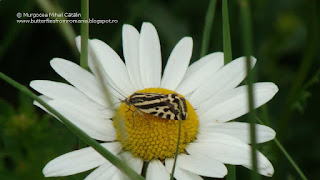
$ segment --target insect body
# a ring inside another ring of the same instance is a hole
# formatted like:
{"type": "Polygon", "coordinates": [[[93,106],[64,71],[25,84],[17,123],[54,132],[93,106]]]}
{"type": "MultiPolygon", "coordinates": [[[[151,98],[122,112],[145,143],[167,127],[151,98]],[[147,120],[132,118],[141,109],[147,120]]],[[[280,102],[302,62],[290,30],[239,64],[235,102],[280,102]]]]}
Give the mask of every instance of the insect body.
{"type": "Polygon", "coordinates": [[[179,97],[178,94],[173,93],[171,94],[149,93],[135,93],[130,96],[124,101],[127,105],[132,105],[138,109],[136,110],[139,110],[146,113],[163,118],[174,120],[185,120],[187,116],[187,108],[185,100],[183,97],[179,97]]]}

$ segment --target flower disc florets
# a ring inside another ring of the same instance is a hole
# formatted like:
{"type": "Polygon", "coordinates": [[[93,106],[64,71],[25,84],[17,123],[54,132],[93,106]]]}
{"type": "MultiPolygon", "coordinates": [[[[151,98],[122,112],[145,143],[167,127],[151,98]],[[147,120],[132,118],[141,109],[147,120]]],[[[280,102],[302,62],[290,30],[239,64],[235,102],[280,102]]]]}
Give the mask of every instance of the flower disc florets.
{"type": "MultiPolygon", "coordinates": [[[[147,161],[154,159],[159,159],[163,160],[166,158],[174,157],[178,138],[179,128],[179,121],[161,118],[138,110],[133,106],[129,106],[123,102],[117,110],[114,119],[114,125],[117,131],[117,138],[121,143],[124,149],[132,152],[137,157],[139,157],[147,161]]],[[[186,145],[195,140],[199,123],[198,118],[191,104],[186,100],[188,114],[186,119],[181,121],[181,131],[179,149],[179,153],[185,152],[186,145]]],[[[150,88],[138,91],[142,93],[160,93],[165,94],[176,93],[176,92],[161,88],[150,88]]]]}

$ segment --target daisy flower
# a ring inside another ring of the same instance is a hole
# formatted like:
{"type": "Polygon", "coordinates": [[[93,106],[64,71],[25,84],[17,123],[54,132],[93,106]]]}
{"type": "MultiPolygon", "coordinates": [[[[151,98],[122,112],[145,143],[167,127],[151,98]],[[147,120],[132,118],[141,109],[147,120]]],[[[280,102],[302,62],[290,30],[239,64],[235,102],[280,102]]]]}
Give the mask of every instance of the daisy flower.
{"type": "MultiPolygon", "coordinates": [[[[36,80],[31,82],[30,86],[41,94],[41,98],[93,138],[99,141],[101,145],[119,157],[137,172],[141,173],[144,162],[149,162],[147,168],[146,179],[169,179],[173,164],[178,136],[178,129],[179,121],[161,118],[147,113],[135,113],[135,108],[126,104],[124,100],[135,92],[168,94],[175,93],[186,99],[187,111],[187,118],[181,121],[181,133],[178,158],[174,176],[177,180],[193,179],[202,179],[202,176],[222,178],[228,173],[225,164],[240,165],[251,169],[249,123],[230,121],[248,113],[247,86],[243,85],[239,86],[246,76],[246,57],[240,57],[225,65],[222,52],[210,53],[189,66],[194,41],[189,37],[182,38],[172,50],[162,76],[162,62],[159,38],[155,27],[150,23],[142,23],[140,34],[132,25],[124,25],[122,30],[124,63],[117,53],[105,43],[97,39],[89,40],[89,57],[88,61],[92,74],[73,62],[59,58],[54,58],[50,63],[53,69],[70,84],[45,80],[36,80]],[[102,86],[92,65],[93,57],[97,59],[112,99],[115,105],[106,101],[102,86]]],[[[59,176],[66,176],[86,171],[95,168],[85,179],[124,179],[128,177],[104,158],[91,147],[87,147],[59,156],[48,163],[43,169],[43,173],[46,177],[59,176]]],[[[279,91],[275,84],[267,82],[254,83],[255,109],[270,100],[279,91]]],[[[272,176],[274,172],[273,166],[265,156],[258,151],[258,173],[267,176],[272,176]]],[[[275,136],[275,131],[266,126],[256,124],[257,134],[257,144],[272,140],[275,136]]],[[[76,37],[76,42],[80,51],[80,37],[76,37]]],[[[253,56],[250,63],[254,66],[256,60],[253,56]]],[[[46,111],[48,111],[36,102],[35,104],[46,111]]]]}

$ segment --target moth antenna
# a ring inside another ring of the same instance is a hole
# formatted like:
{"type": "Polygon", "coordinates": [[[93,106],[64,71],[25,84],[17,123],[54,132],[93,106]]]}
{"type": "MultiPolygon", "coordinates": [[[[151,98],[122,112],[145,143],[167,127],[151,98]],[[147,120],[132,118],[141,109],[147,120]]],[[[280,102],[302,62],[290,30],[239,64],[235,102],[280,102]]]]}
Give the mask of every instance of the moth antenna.
{"type": "Polygon", "coordinates": [[[133,111],[132,115],[133,121],[133,128],[134,126],[134,121],[135,123],[134,119],[137,111],[141,116],[143,116],[145,120],[149,126],[150,128],[150,124],[145,115],[138,109],[134,110],[136,111],[133,111]]]}
{"type": "Polygon", "coordinates": [[[112,107],[116,104],[121,103],[121,101],[113,103],[109,106],[101,109],[107,109],[116,110],[112,107]]]}
{"type": "Polygon", "coordinates": [[[124,95],[119,91],[115,88],[106,80],[107,85],[109,86],[118,93],[126,99],[127,97],[124,95]]]}
{"type": "MultiPolygon", "coordinates": [[[[110,96],[112,96],[109,91],[107,87],[107,85],[111,86],[111,88],[117,92],[122,96],[125,98],[127,97],[125,96],[120,92],[112,86],[110,84],[106,78],[105,80],[105,77],[101,69],[101,65],[99,62],[97,57],[95,53],[92,53],[93,49],[92,51],[91,43],[88,43],[88,57],[89,55],[92,59],[92,61],[88,61],[88,63],[92,62],[92,66],[91,68],[92,72],[96,75],[98,82],[100,85],[102,89],[105,94],[105,100],[112,103],[110,96]]],[[[90,67],[90,64],[89,65],[90,67]]]]}

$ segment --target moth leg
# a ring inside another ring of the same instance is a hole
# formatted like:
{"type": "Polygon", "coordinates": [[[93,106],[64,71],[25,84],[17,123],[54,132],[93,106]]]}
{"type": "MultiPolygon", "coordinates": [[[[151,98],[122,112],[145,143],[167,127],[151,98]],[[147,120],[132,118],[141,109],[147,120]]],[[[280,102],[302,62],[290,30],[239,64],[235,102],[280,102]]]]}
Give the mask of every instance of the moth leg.
{"type": "Polygon", "coordinates": [[[139,114],[143,116],[149,127],[151,127],[150,123],[147,119],[145,115],[140,111],[138,111],[139,114]]]}
{"type": "Polygon", "coordinates": [[[138,110],[138,109],[134,111],[133,111],[132,116],[133,124],[133,129],[134,127],[135,122],[134,124],[135,121],[134,118],[136,113],[138,110]]]}
{"type": "Polygon", "coordinates": [[[132,111],[131,109],[131,105],[127,105],[127,107],[130,107],[126,109],[129,109],[125,112],[132,111]]]}
{"type": "Polygon", "coordinates": [[[148,124],[150,127],[150,124],[145,115],[138,109],[134,111],[132,115],[133,117],[133,119],[137,111],[141,116],[143,116],[145,120],[148,124]]]}
{"type": "Polygon", "coordinates": [[[144,117],[145,117],[137,108],[134,112],[133,110],[132,116],[133,122],[133,129],[134,127],[134,123],[135,121],[134,120],[136,113],[137,112],[144,117]]]}

